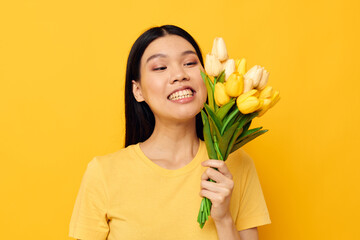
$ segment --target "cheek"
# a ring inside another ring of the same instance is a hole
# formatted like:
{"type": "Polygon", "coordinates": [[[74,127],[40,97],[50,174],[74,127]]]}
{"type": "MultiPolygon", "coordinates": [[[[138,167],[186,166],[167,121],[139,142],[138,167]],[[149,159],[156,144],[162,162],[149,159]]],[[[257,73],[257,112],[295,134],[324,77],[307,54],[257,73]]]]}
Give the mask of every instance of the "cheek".
{"type": "Polygon", "coordinates": [[[150,99],[152,100],[158,96],[159,96],[163,90],[163,86],[159,80],[159,79],[148,75],[142,79],[142,91],[143,95],[146,100],[150,99]]]}
{"type": "Polygon", "coordinates": [[[201,76],[200,77],[198,80],[199,82],[199,92],[201,96],[202,102],[203,100],[204,104],[207,98],[207,91],[206,86],[201,76]]]}
{"type": "Polygon", "coordinates": [[[201,87],[202,99],[203,104],[206,102],[207,98],[207,90],[204,82],[201,87]]]}

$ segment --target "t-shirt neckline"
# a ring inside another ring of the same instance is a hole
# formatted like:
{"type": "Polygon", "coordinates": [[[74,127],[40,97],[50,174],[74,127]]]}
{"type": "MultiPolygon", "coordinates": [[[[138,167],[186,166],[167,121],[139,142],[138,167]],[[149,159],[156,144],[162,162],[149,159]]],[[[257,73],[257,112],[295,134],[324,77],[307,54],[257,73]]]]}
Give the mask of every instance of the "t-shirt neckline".
{"type": "Polygon", "coordinates": [[[134,150],[143,162],[159,174],[166,176],[176,176],[188,173],[189,172],[199,165],[200,165],[201,156],[203,156],[204,152],[206,149],[205,143],[200,138],[199,141],[199,147],[195,156],[189,163],[182,167],[177,169],[167,169],[160,166],[155,163],[148,158],[141,149],[139,143],[135,144],[134,146],[134,150]]]}

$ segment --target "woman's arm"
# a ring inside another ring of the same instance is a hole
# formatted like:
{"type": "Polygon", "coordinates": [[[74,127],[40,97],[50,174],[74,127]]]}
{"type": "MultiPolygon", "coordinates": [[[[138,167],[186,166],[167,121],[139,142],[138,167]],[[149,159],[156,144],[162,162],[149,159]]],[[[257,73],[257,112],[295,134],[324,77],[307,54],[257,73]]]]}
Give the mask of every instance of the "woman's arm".
{"type": "Polygon", "coordinates": [[[215,222],[216,227],[219,240],[258,240],[258,232],[257,227],[252,228],[243,230],[241,231],[237,231],[237,230],[231,216],[228,217],[223,219],[223,221],[219,222],[215,222]]]}
{"type": "Polygon", "coordinates": [[[210,199],[212,203],[211,212],[211,216],[213,219],[216,227],[219,240],[258,240],[258,233],[256,227],[240,231],[237,231],[236,227],[229,210],[231,196],[234,185],[233,177],[224,161],[210,159],[201,163],[203,166],[208,167],[202,176],[200,196],[206,197],[210,199]],[[210,182],[206,180],[210,178],[216,182],[210,182]],[[217,167],[218,171],[214,169],[212,169],[217,167]]]}
{"type": "Polygon", "coordinates": [[[243,240],[256,240],[260,239],[258,237],[258,231],[257,227],[253,227],[255,228],[246,229],[246,230],[239,231],[240,239],[243,240]]]}

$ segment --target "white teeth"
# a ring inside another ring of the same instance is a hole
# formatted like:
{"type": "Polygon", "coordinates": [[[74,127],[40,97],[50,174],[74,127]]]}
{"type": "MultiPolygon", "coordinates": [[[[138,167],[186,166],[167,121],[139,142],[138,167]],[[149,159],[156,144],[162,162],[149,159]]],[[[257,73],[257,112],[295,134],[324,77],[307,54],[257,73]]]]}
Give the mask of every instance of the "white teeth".
{"type": "Polygon", "coordinates": [[[193,92],[189,89],[184,89],[186,90],[181,90],[174,93],[169,96],[169,99],[172,100],[176,100],[189,97],[193,96],[193,92]]]}

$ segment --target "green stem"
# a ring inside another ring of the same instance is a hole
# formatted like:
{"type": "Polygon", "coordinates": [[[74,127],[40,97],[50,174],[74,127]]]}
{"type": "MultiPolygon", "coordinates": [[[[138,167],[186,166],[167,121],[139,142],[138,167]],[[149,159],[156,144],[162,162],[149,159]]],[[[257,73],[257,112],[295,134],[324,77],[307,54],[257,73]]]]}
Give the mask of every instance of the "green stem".
{"type": "Polygon", "coordinates": [[[216,135],[213,136],[214,142],[214,146],[219,160],[223,160],[223,157],[220,150],[217,139],[216,135]]]}
{"type": "MultiPolygon", "coordinates": [[[[197,221],[199,224],[202,229],[205,224],[205,223],[210,215],[211,208],[212,204],[210,200],[208,198],[204,197],[201,202],[200,210],[199,211],[197,221]]],[[[214,134],[213,138],[214,142],[214,146],[218,157],[220,160],[224,160],[223,159],[218,143],[217,138],[214,134]]],[[[208,179],[208,181],[212,182],[216,182],[214,180],[210,179],[208,179]]],[[[213,168],[217,170],[219,169],[215,168],[213,168]]]]}

